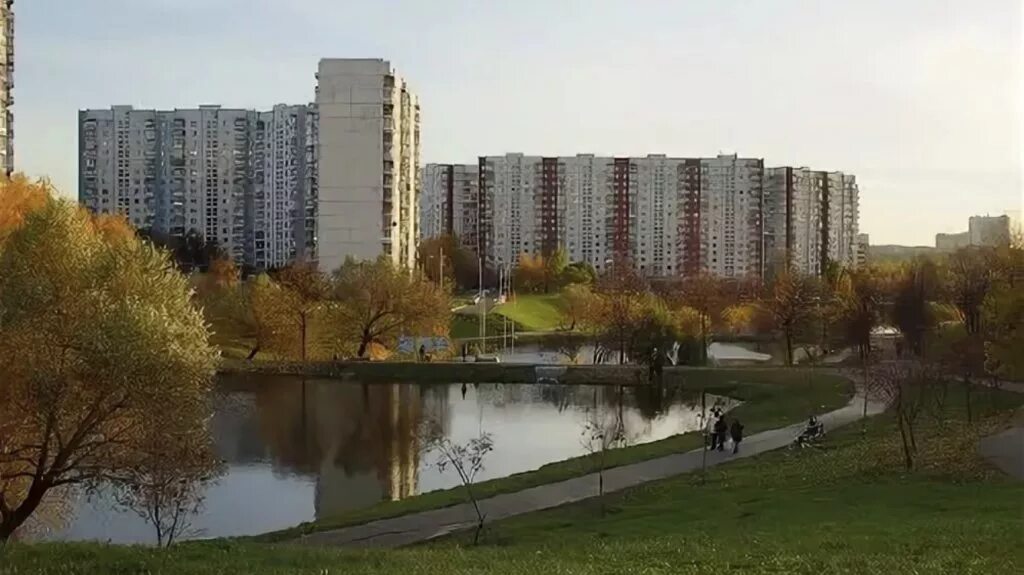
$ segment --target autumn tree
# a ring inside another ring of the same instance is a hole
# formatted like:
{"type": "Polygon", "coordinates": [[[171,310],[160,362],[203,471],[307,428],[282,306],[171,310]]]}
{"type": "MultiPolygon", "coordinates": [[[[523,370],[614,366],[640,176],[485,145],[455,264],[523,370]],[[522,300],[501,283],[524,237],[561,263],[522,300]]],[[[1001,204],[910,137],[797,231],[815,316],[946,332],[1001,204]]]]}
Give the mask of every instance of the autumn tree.
{"type": "Polygon", "coordinates": [[[592,265],[585,262],[575,262],[566,266],[562,272],[561,284],[565,286],[579,285],[590,286],[597,280],[597,274],[592,265]]]}
{"type": "MultiPolygon", "coordinates": [[[[0,248],[0,408],[0,541],[7,541],[41,506],[47,494],[61,488],[129,481],[129,472],[141,464],[148,445],[169,443],[189,429],[199,433],[196,445],[209,445],[204,425],[209,414],[207,400],[217,356],[210,344],[201,313],[190,302],[188,281],[173,269],[165,253],[132,237],[111,242],[90,215],[71,203],[46,197],[41,205],[25,202],[29,209],[19,217],[6,219],[0,248]]],[[[7,192],[20,193],[5,182],[0,189],[0,206],[7,206],[7,192]]],[[[166,454],[168,465],[174,465],[174,454],[166,454]]],[[[37,188],[48,196],[45,184],[37,188]]]]}
{"type": "Polygon", "coordinates": [[[721,312],[725,302],[722,296],[723,282],[718,278],[710,274],[702,273],[684,279],[679,286],[678,293],[674,294],[678,306],[685,306],[694,310],[698,313],[702,363],[706,363],[710,331],[712,326],[713,319],[721,312]]]}
{"type": "Polygon", "coordinates": [[[570,284],[564,291],[560,300],[559,309],[562,315],[561,326],[563,330],[573,331],[590,315],[589,310],[596,304],[594,294],[588,286],[580,284],[570,284]]]}
{"type": "Polygon", "coordinates": [[[548,272],[544,259],[541,255],[535,255],[528,253],[522,253],[513,272],[513,278],[516,290],[522,292],[539,292],[544,288],[548,272]]]}
{"type": "Polygon", "coordinates": [[[358,344],[357,357],[363,357],[371,344],[393,347],[399,335],[443,335],[447,333],[450,305],[448,294],[436,284],[427,280],[423,275],[395,267],[388,259],[381,258],[375,261],[359,262],[349,259],[334,273],[331,297],[336,326],[343,338],[351,338],[358,344]]]}
{"type": "Polygon", "coordinates": [[[568,265],[568,257],[564,250],[557,249],[543,261],[544,274],[543,289],[545,293],[562,288],[564,276],[564,273],[568,265]]]}
{"type": "Polygon", "coordinates": [[[602,325],[605,338],[613,349],[618,351],[619,363],[624,363],[642,313],[649,293],[648,286],[629,264],[616,264],[599,279],[594,291],[600,297],[598,305],[594,307],[595,320],[602,325]]]}
{"type": "Polygon", "coordinates": [[[785,345],[787,365],[793,365],[793,349],[796,338],[808,328],[815,316],[818,294],[817,285],[813,278],[789,272],[785,272],[776,276],[762,299],[761,305],[775,329],[782,336],[785,345]]]}
{"type": "Polygon", "coordinates": [[[994,274],[996,269],[993,250],[982,248],[964,248],[951,254],[946,262],[944,291],[949,301],[959,312],[967,334],[974,336],[981,334],[983,317],[982,308],[987,297],[995,282],[994,274]]]}
{"type": "Polygon", "coordinates": [[[297,344],[298,358],[304,361],[308,360],[314,322],[324,312],[330,289],[329,281],[317,268],[314,263],[298,261],[274,273],[271,278],[279,289],[275,295],[266,311],[272,322],[289,326],[275,331],[278,336],[284,335],[286,341],[291,341],[297,344]]]}

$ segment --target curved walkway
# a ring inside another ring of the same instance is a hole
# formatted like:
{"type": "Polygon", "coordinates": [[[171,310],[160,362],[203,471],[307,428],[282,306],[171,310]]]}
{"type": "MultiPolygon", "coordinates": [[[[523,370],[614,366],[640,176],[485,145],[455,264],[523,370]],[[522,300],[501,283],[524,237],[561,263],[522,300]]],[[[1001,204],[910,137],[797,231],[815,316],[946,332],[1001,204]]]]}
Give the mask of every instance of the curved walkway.
{"type": "MultiPolygon", "coordinates": [[[[355,547],[398,547],[428,540],[476,526],[472,504],[466,503],[448,507],[379,520],[364,524],[309,534],[293,541],[298,544],[355,547]]],[[[488,522],[576,502],[597,496],[598,475],[594,473],[513,493],[498,495],[479,502],[488,522]]],[[[605,492],[609,493],[701,469],[702,449],[612,468],[604,472],[605,492]]],[[[736,455],[726,452],[708,451],[707,462],[709,467],[788,446],[803,428],[804,422],[751,435],[744,439],[740,453],[736,455]]],[[[857,394],[845,407],[819,416],[827,429],[832,430],[856,421],[862,417],[864,410],[864,397],[857,394]]],[[[884,411],[884,404],[868,401],[867,415],[875,415],[884,411]]]]}

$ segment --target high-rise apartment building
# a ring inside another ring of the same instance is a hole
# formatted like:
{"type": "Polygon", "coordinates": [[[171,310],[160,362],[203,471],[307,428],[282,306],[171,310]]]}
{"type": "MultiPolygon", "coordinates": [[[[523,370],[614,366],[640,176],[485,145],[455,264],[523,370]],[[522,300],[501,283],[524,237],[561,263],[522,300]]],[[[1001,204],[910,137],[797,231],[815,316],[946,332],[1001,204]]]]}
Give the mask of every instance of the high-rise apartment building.
{"type": "Polygon", "coordinates": [[[644,275],[662,277],[706,272],[729,277],[760,276],[763,264],[761,205],[763,161],[727,155],[711,158],[669,158],[660,154],[639,158],[596,157],[587,153],[571,157],[546,157],[511,154],[480,158],[480,222],[482,254],[491,266],[513,266],[523,253],[548,255],[562,248],[570,261],[589,263],[599,270],[617,261],[627,261],[644,275]]]}
{"type": "Polygon", "coordinates": [[[469,164],[428,164],[423,168],[422,191],[419,199],[420,219],[419,230],[420,240],[444,235],[455,235],[461,246],[474,252],[478,250],[479,169],[477,165],[469,164]]]}
{"type": "Polygon", "coordinates": [[[315,106],[296,106],[278,105],[271,111],[250,113],[250,193],[246,195],[246,261],[261,269],[280,267],[296,260],[316,261],[316,226],[318,162],[317,141],[318,118],[315,106]]]}
{"type": "Polygon", "coordinates": [[[807,168],[779,167],[766,170],[764,204],[766,275],[770,276],[787,269],[804,274],[821,275],[832,262],[845,267],[854,267],[857,263],[857,238],[859,215],[859,192],[855,177],[841,172],[814,171],[807,168]]]}
{"type": "Polygon", "coordinates": [[[415,265],[419,213],[418,200],[420,185],[420,112],[418,100],[405,81],[392,70],[389,62],[381,59],[324,59],[319,63],[316,99],[319,112],[319,147],[318,246],[321,270],[334,270],[348,257],[371,260],[384,254],[397,264],[411,267],[415,265]]]}
{"type": "Polygon", "coordinates": [[[315,258],[316,134],[315,108],[304,106],[277,106],[269,113],[213,106],[169,111],[137,110],[129,106],[115,106],[108,110],[88,110],[79,112],[79,201],[93,212],[123,215],[136,227],[171,240],[196,232],[239,262],[263,269],[283,265],[299,257],[315,258]]]}
{"type": "Polygon", "coordinates": [[[868,264],[870,257],[870,242],[869,235],[864,233],[858,233],[856,236],[856,267],[862,267],[868,264]]]}
{"type": "Polygon", "coordinates": [[[970,246],[1000,246],[1008,244],[1011,238],[1011,228],[1009,215],[1000,216],[973,216],[969,218],[969,224],[968,233],[970,246]]]}
{"type": "Polygon", "coordinates": [[[13,0],[0,0],[0,167],[5,175],[10,176],[14,169],[14,119],[12,110],[13,102],[12,91],[14,84],[14,23],[13,0]]]}
{"type": "MultiPolygon", "coordinates": [[[[549,255],[562,249],[571,262],[587,262],[600,271],[618,261],[627,262],[643,274],[654,277],[689,276],[704,273],[733,278],[768,277],[784,268],[819,275],[831,261],[849,267],[857,265],[858,190],[855,177],[838,172],[824,172],[801,168],[765,168],[761,159],[722,155],[712,158],[676,158],[659,155],[618,158],[581,154],[570,157],[546,157],[514,154],[479,157],[478,233],[477,251],[491,268],[515,266],[522,254],[549,255]]],[[[468,166],[431,165],[424,171],[426,183],[421,212],[425,228],[440,230],[461,218],[465,227],[473,216],[471,209],[453,217],[450,206],[459,204],[450,182],[472,177],[468,166]]]]}

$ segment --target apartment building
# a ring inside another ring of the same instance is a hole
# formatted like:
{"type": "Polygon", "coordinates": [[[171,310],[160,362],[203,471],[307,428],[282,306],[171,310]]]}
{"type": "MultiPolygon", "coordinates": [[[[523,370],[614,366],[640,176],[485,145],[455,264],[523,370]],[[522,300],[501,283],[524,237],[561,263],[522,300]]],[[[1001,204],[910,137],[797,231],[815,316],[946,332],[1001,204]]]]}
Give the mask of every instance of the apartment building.
{"type": "Polygon", "coordinates": [[[124,215],[133,226],[172,241],[194,231],[223,250],[238,262],[264,269],[285,264],[299,257],[314,257],[315,235],[315,109],[304,106],[278,106],[270,113],[210,106],[169,111],[137,110],[129,106],[115,106],[108,110],[87,110],[79,112],[79,202],[94,212],[124,215]]]}
{"type": "Polygon", "coordinates": [[[859,190],[854,176],[838,172],[813,171],[807,168],[780,167],[767,169],[765,181],[764,216],[765,227],[766,275],[771,276],[787,269],[803,274],[820,275],[833,263],[846,267],[855,267],[858,261],[857,242],[859,215],[859,190]]]}
{"type": "Polygon", "coordinates": [[[858,233],[856,236],[856,267],[864,267],[870,262],[870,239],[868,234],[862,233],[858,233]]]}
{"type": "Polygon", "coordinates": [[[419,200],[420,217],[419,232],[420,240],[448,234],[454,235],[462,247],[476,253],[478,249],[479,235],[478,231],[479,213],[479,167],[474,164],[428,164],[423,168],[422,189],[419,200]]]}
{"type": "Polygon", "coordinates": [[[1009,244],[1011,237],[1010,217],[1006,215],[1001,216],[973,216],[969,218],[968,234],[969,238],[969,245],[976,246],[999,246],[1009,244]]]}
{"type": "Polygon", "coordinates": [[[763,161],[727,155],[711,158],[671,158],[661,155],[631,158],[597,157],[586,153],[571,157],[548,157],[511,154],[479,158],[481,252],[491,266],[514,265],[522,253],[548,255],[561,248],[572,262],[587,262],[599,270],[617,261],[627,261],[644,275],[658,277],[696,274],[703,271],[729,277],[760,276],[763,264],[761,210],[763,161]]]}
{"type": "Polygon", "coordinates": [[[318,250],[321,270],[334,270],[347,258],[374,259],[383,254],[397,264],[410,267],[415,265],[419,213],[418,200],[420,188],[420,106],[408,83],[395,73],[388,61],[379,59],[322,59],[318,67],[316,97],[319,114],[318,250]]]}
{"type": "Polygon", "coordinates": [[[14,86],[14,23],[13,0],[0,0],[0,168],[7,177],[14,172],[14,119],[12,109],[13,103],[12,90],[14,86]]]}

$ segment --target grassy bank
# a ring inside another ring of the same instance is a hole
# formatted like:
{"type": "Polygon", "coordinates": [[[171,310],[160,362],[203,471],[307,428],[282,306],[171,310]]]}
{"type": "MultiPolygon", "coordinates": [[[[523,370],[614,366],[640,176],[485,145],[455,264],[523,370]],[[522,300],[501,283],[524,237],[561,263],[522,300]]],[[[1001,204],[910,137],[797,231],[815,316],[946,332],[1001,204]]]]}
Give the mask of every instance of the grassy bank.
{"type": "Polygon", "coordinates": [[[977,398],[976,407],[988,411],[983,425],[965,426],[960,415],[939,424],[923,422],[918,467],[910,472],[904,471],[892,420],[886,416],[872,419],[863,438],[857,425],[830,434],[823,449],[775,452],[711,469],[703,486],[691,474],[606,497],[603,515],[593,501],[512,519],[490,526],[480,547],[462,547],[459,537],[398,551],[352,551],[230,541],[185,544],[171,551],[87,544],[12,545],[0,560],[0,573],[84,574],[89,573],[242,573],[379,574],[400,572],[430,574],[597,573],[786,574],[922,573],[997,574],[1020,572],[1024,565],[1020,546],[1022,485],[1000,475],[974,456],[976,439],[1006,426],[1013,407],[1024,397],[1001,395],[977,398]]]}
{"type": "Polygon", "coordinates": [[[514,299],[493,309],[494,314],[506,317],[517,324],[517,329],[524,331],[539,332],[554,331],[560,327],[562,316],[561,308],[563,296],[559,293],[551,294],[528,294],[516,295],[514,299]]]}
{"type": "MultiPolygon", "coordinates": [[[[709,394],[729,396],[744,401],[731,413],[745,423],[748,434],[801,421],[810,413],[822,413],[845,405],[854,391],[849,381],[831,374],[786,370],[738,370],[690,370],[684,389],[695,393],[704,388],[709,394]]],[[[457,488],[437,491],[398,501],[382,503],[337,517],[327,518],[257,537],[258,541],[285,541],[306,533],[331,529],[465,502],[464,490],[457,488]]],[[[517,491],[590,473],[595,469],[595,457],[583,456],[546,465],[536,470],[480,483],[473,488],[481,498],[517,491]]],[[[688,433],[645,444],[613,450],[605,455],[607,467],[613,467],[694,449],[702,445],[699,433],[688,433]]]]}

